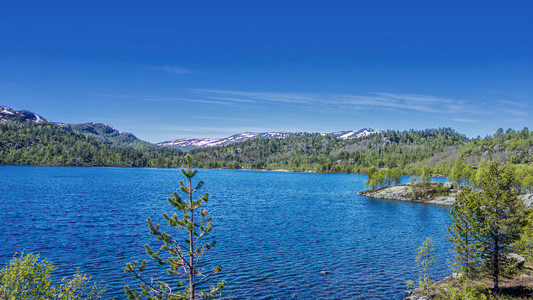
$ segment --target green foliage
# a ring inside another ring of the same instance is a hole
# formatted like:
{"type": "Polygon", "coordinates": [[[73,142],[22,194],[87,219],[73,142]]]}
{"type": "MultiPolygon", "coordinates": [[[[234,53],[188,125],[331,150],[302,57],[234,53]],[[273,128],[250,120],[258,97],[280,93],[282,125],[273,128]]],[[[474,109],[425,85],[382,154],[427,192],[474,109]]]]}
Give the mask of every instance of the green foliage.
{"type": "Polygon", "coordinates": [[[484,234],[482,241],[486,247],[482,254],[485,269],[492,275],[494,285],[494,289],[498,290],[499,286],[499,279],[507,264],[507,256],[511,251],[511,245],[519,239],[524,223],[524,203],[517,198],[517,183],[514,176],[514,169],[509,164],[501,164],[496,162],[490,164],[487,172],[482,181],[483,187],[480,193],[481,199],[481,203],[480,218],[486,229],[486,234],[484,234]]]}
{"type": "MultiPolygon", "coordinates": [[[[476,283],[468,279],[464,280],[461,280],[440,286],[439,287],[439,291],[437,295],[436,300],[483,300],[488,299],[485,293],[485,289],[484,285],[480,283],[476,283]]],[[[489,293],[490,296],[490,290],[489,293]]]]}
{"type": "Polygon", "coordinates": [[[369,170],[367,181],[364,183],[373,190],[377,189],[379,187],[384,187],[391,186],[394,184],[399,184],[401,180],[401,174],[399,168],[394,168],[385,170],[377,169],[373,167],[369,170]]]}
{"type": "MultiPolygon", "coordinates": [[[[521,183],[526,190],[533,191],[533,169],[532,165],[533,135],[526,128],[519,132],[510,130],[480,139],[471,140],[449,128],[401,131],[388,131],[361,138],[343,140],[330,135],[303,133],[291,135],[285,138],[271,138],[253,139],[223,146],[190,150],[195,157],[195,167],[216,168],[309,171],[329,173],[368,173],[371,169],[394,170],[405,175],[425,173],[429,175],[449,175],[463,186],[480,184],[479,167],[485,161],[505,161],[520,165],[521,183]]],[[[0,122],[0,165],[83,166],[160,167],[177,167],[184,164],[181,151],[170,148],[162,148],[139,140],[131,134],[121,133],[109,126],[95,123],[61,126],[48,122],[32,123],[0,122]]],[[[399,174],[384,174],[381,181],[371,183],[376,186],[391,186],[391,180],[399,178],[399,174]]]]}
{"type": "Polygon", "coordinates": [[[211,218],[207,216],[207,209],[197,212],[203,204],[208,201],[208,193],[197,199],[193,200],[193,194],[202,187],[204,181],[200,181],[193,189],[192,180],[198,171],[191,169],[192,163],[191,156],[186,155],[187,170],[182,169],[182,174],[186,177],[186,182],[180,181],[180,189],[186,196],[185,200],[174,191],[173,197],[169,197],[168,201],[176,210],[180,211],[183,217],[179,219],[176,213],[171,216],[165,213],[163,216],[170,226],[185,231],[183,242],[176,240],[169,233],[159,231],[159,224],[154,225],[149,217],[148,224],[151,235],[155,235],[163,244],[158,251],[154,252],[149,245],[145,245],[146,253],[160,264],[168,267],[167,273],[171,275],[183,276],[188,279],[187,287],[182,280],[174,287],[162,281],[148,280],[141,276],[146,266],[146,260],[143,260],[139,267],[137,261],[127,264],[125,272],[130,272],[142,281],[140,293],[125,286],[125,292],[129,299],[168,299],[187,299],[191,300],[212,298],[219,294],[226,281],[221,281],[215,286],[211,286],[208,291],[198,291],[199,285],[209,277],[219,272],[222,268],[218,265],[211,270],[206,270],[198,264],[204,252],[215,245],[215,240],[202,244],[200,240],[212,230],[211,218]],[[161,256],[161,251],[169,253],[167,257],[161,256]]]}
{"type": "Polygon", "coordinates": [[[7,266],[0,270],[0,299],[10,300],[43,299],[68,300],[83,299],[100,299],[105,291],[105,287],[100,287],[95,284],[90,286],[90,277],[78,272],[70,279],[65,277],[58,286],[54,286],[51,277],[52,272],[57,268],[45,259],[39,260],[39,254],[29,254],[25,255],[22,253],[18,258],[15,253],[13,258],[7,266]]]}
{"type": "Polygon", "coordinates": [[[529,261],[531,262],[533,259],[533,208],[531,208],[526,210],[524,220],[524,225],[522,229],[522,232],[518,241],[513,245],[513,249],[517,250],[517,251],[529,261]]]}
{"type": "Polygon", "coordinates": [[[72,124],[68,125],[68,128],[93,138],[102,143],[123,148],[130,148],[138,150],[148,150],[155,147],[153,145],[144,141],[137,139],[133,134],[119,131],[112,126],[100,123],[85,123],[81,124],[72,124]]]}
{"type": "Polygon", "coordinates": [[[461,148],[460,156],[472,162],[470,163],[477,163],[482,160],[505,162],[508,162],[514,164],[529,164],[533,162],[531,152],[533,148],[533,132],[529,132],[528,128],[525,128],[520,131],[509,129],[505,133],[503,130],[499,130],[492,136],[488,136],[483,139],[474,140],[461,148]]]}
{"type": "Polygon", "coordinates": [[[481,255],[486,246],[482,241],[482,237],[486,232],[486,225],[480,220],[481,200],[480,194],[468,188],[464,188],[458,196],[457,201],[450,212],[452,219],[452,225],[447,227],[449,233],[448,238],[454,246],[454,251],[455,267],[460,271],[464,273],[466,278],[471,279],[480,266],[481,262],[481,255]]]}
{"type": "Polygon", "coordinates": [[[119,147],[96,140],[93,136],[83,134],[63,128],[53,123],[44,122],[36,124],[31,122],[21,124],[6,122],[0,122],[0,165],[29,165],[52,166],[109,166],[132,167],[175,167],[180,165],[184,162],[178,158],[182,152],[174,149],[160,148],[154,145],[147,146],[140,150],[129,147],[119,147]]]}
{"type": "Polygon", "coordinates": [[[431,238],[427,238],[418,249],[418,253],[415,260],[419,266],[419,270],[420,274],[418,282],[418,287],[422,293],[427,294],[430,288],[434,282],[431,278],[430,273],[432,267],[435,261],[435,253],[433,240],[431,238]]]}
{"type": "Polygon", "coordinates": [[[304,133],[292,135],[281,139],[254,139],[224,146],[191,150],[191,154],[195,156],[198,166],[212,168],[281,169],[285,169],[293,171],[305,171],[309,170],[328,173],[367,173],[373,167],[383,169],[389,169],[398,168],[402,174],[412,173],[418,170],[420,162],[425,162],[431,166],[431,172],[447,172],[451,163],[445,158],[434,162],[430,160],[439,155],[444,156],[458,152],[458,148],[469,140],[449,128],[436,129],[401,131],[389,131],[357,139],[349,139],[345,140],[327,135],[304,133]]]}

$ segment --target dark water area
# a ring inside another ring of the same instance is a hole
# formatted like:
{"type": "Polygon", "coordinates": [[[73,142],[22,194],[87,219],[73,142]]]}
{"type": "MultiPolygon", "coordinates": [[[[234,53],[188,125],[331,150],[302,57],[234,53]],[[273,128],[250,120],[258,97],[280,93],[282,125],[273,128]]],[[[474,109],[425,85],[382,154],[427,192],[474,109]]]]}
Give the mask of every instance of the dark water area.
{"type": "MultiPolygon", "coordinates": [[[[366,176],[357,175],[272,172],[200,169],[195,178],[206,181],[200,192],[210,192],[210,199],[206,206],[215,226],[209,236],[217,241],[216,246],[205,253],[202,260],[209,269],[219,264],[224,268],[214,280],[226,280],[223,297],[227,299],[402,299],[406,280],[417,278],[418,272],[414,260],[419,245],[428,237],[433,237],[437,254],[433,275],[437,280],[448,275],[451,245],[446,239],[446,225],[450,223],[449,207],[373,199],[355,194],[364,187],[366,176]],[[330,274],[321,274],[320,270],[329,270],[330,274]]],[[[39,253],[57,266],[56,277],[69,276],[78,269],[91,276],[93,281],[108,284],[107,298],[125,299],[123,285],[139,286],[132,274],[122,273],[126,263],[135,260],[149,259],[150,275],[159,276],[161,269],[144,254],[144,244],[149,243],[156,249],[160,246],[148,232],[146,218],[150,217],[171,234],[161,214],[175,212],[166,200],[178,187],[183,175],[176,169],[102,168],[18,167],[0,167],[0,266],[5,266],[15,252],[39,253]]],[[[185,237],[176,232],[175,238],[185,237]]]]}

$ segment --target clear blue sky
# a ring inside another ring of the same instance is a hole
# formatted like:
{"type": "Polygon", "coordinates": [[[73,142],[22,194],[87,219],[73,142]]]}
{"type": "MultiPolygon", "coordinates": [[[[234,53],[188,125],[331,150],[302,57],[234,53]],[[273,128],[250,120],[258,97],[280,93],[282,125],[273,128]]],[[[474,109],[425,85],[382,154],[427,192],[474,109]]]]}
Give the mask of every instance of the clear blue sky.
{"type": "Polygon", "coordinates": [[[397,130],[451,127],[470,137],[495,133],[497,128],[532,129],[533,97],[533,1],[271,1],[37,1],[14,0],[2,2],[0,13],[0,105],[34,111],[53,121],[71,123],[104,122],[151,142],[184,137],[221,137],[247,131],[291,131],[328,132],[366,127],[397,130]]]}

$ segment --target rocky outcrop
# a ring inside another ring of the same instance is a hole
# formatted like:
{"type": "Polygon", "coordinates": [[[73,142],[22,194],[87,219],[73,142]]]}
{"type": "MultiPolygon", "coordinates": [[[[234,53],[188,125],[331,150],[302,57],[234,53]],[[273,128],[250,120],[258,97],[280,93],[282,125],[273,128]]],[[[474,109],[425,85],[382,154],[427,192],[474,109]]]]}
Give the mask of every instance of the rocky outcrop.
{"type": "MultiPolygon", "coordinates": [[[[412,186],[408,184],[406,185],[402,185],[385,188],[373,191],[371,190],[358,192],[358,194],[373,198],[403,201],[417,202],[431,204],[452,206],[455,203],[457,196],[461,191],[453,189],[453,185],[450,183],[445,183],[442,185],[450,191],[447,195],[433,196],[430,195],[425,198],[415,199],[414,195],[414,190],[412,186]]],[[[520,200],[522,200],[527,208],[531,207],[533,203],[533,193],[518,196],[520,200]]]]}
{"type": "Polygon", "coordinates": [[[529,194],[520,195],[519,197],[524,203],[527,208],[530,208],[532,206],[533,202],[533,193],[529,193],[529,194]]]}
{"type": "Polygon", "coordinates": [[[515,263],[509,268],[514,269],[520,268],[525,264],[525,260],[526,261],[524,257],[516,253],[510,253],[507,255],[507,259],[508,259],[515,263]]]}
{"type": "Polygon", "coordinates": [[[414,188],[410,185],[399,185],[378,190],[374,191],[363,191],[358,193],[358,194],[367,196],[372,198],[393,200],[402,201],[418,202],[423,203],[442,205],[452,205],[456,202],[457,191],[451,189],[451,184],[450,186],[448,195],[432,197],[430,196],[426,198],[423,197],[418,199],[414,196],[414,188]]]}

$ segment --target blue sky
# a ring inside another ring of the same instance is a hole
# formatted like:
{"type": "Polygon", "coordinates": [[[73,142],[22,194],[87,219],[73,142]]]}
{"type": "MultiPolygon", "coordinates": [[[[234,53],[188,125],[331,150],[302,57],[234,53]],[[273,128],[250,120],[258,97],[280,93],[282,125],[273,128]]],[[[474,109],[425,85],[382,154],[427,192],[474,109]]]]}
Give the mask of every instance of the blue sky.
{"type": "Polygon", "coordinates": [[[398,130],[451,127],[472,138],[494,133],[497,128],[532,129],[533,95],[533,1],[198,1],[4,1],[0,13],[0,105],[34,111],[53,121],[71,123],[104,122],[151,142],[184,137],[222,137],[241,132],[286,131],[329,132],[367,127],[398,130]]]}

